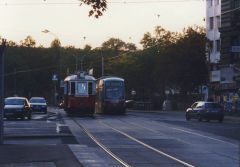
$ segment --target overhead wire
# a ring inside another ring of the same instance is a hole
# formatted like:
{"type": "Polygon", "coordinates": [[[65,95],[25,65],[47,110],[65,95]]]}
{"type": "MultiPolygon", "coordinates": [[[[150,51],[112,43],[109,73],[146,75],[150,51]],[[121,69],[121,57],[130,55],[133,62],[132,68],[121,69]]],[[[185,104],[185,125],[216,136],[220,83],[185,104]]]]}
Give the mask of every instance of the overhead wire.
{"type": "MultiPolygon", "coordinates": [[[[36,3],[30,2],[14,2],[10,3],[8,2],[4,2],[0,3],[0,6],[28,6],[45,5],[78,5],[80,6],[84,3],[82,2],[49,2],[45,1],[43,2],[34,2],[36,3]]],[[[188,2],[200,2],[205,0],[159,0],[154,1],[152,0],[148,1],[144,0],[143,1],[139,0],[136,1],[132,0],[129,1],[127,0],[123,1],[109,1],[106,3],[111,4],[142,4],[159,3],[171,3],[188,2]]],[[[209,0],[206,0],[207,1],[209,0]]]]}

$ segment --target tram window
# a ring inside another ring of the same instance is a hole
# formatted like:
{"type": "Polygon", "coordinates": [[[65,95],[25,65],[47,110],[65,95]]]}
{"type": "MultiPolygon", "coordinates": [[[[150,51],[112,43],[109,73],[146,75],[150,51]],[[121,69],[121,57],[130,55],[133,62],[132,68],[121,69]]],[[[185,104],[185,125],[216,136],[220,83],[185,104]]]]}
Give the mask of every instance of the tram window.
{"type": "Polygon", "coordinates": [[[93,89],[92,85],[92,82],[89,82],[88,85],[88,93],[89,95],[93,94],[92,91],[93,91],[92,87],[93,89]]]}
{"type": "Polygon", "coordinates": [[[87,94],[87,83],[83,82],[78,82],[77,85],[77,93],[80,94],[87,94]]]}
{"type": "Polygon", "coordinates": [[[75,92],[75,82],[71,82],[71,94],[73,94],[74,96],[75,92]]]}

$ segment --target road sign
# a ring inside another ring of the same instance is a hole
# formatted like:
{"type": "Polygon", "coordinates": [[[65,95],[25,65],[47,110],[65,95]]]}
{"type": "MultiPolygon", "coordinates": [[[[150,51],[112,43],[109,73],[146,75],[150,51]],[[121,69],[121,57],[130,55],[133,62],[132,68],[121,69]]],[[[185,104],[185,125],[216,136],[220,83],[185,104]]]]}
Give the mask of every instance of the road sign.
{"type": "Polygon", "coordinates": [[[52,81],[57,81],[58,79],[58,78],[57,74],[53,74],[52,79],[52,81]]]}

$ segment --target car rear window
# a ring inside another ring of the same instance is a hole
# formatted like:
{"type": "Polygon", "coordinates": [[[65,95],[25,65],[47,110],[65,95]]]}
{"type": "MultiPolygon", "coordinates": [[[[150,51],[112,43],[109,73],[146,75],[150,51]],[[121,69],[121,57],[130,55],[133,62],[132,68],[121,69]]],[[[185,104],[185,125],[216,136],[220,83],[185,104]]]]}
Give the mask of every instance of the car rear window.
{"type": "Polygon", "coordinates": [[[5,105],[24,105],[25,100],[23,99],[5,99],[5,105]]]}
{"type": "Polygon", "coordinates": [[[30,103],[45,103],[46,102],[45,99],[30,99],[30,103]]]}
{"type": "Polygon", "coordinates": [[[206,103],[205,106],[207,108],[221,108],[220,104],[216,103],[206,103]]]}

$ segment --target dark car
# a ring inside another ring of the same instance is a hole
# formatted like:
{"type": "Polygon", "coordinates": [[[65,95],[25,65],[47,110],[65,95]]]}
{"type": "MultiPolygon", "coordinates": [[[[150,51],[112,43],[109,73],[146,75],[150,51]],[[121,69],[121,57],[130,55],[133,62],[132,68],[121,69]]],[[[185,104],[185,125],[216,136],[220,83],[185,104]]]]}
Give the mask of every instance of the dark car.
{"type": "Polygon", "coordinates": [[[217,121],[222,122],[224,118],[224,111],[222,107],[218,103],[214,102],[208,102],[201,101],[193,103],[191,107],[187,109],[185,114],[186,118],[186,120],[190,120],[192,118],[199,119],[197,120],[202,121],[204,119],[208,121],[213,120],[219,120],[217,121]]]}
{"type": "Polygon", "coordinates": [[[31,110],[30,105],[27,99],[28,98],[20,97],[8,97],[10,98],[5,98],[4,104],[4,117],[8,119],[13,118],[22,118],[24,120],[26,116],[29,119],[31,119],[31,110]]]}
{"type": "Polygon", "coordinates": [[[40,112],[48,113],[47,112],[47,103],[45,99],[46,98],[40,97],[33,97],[29,100],[30,104],[30,105],[33,111],[40,112]]]}
{"type": "Polygon", "coordinates": [[[133,100],[126,100],[125,102],[126,108],[133,108],[135,103],[135,101],[133,100]]]}

